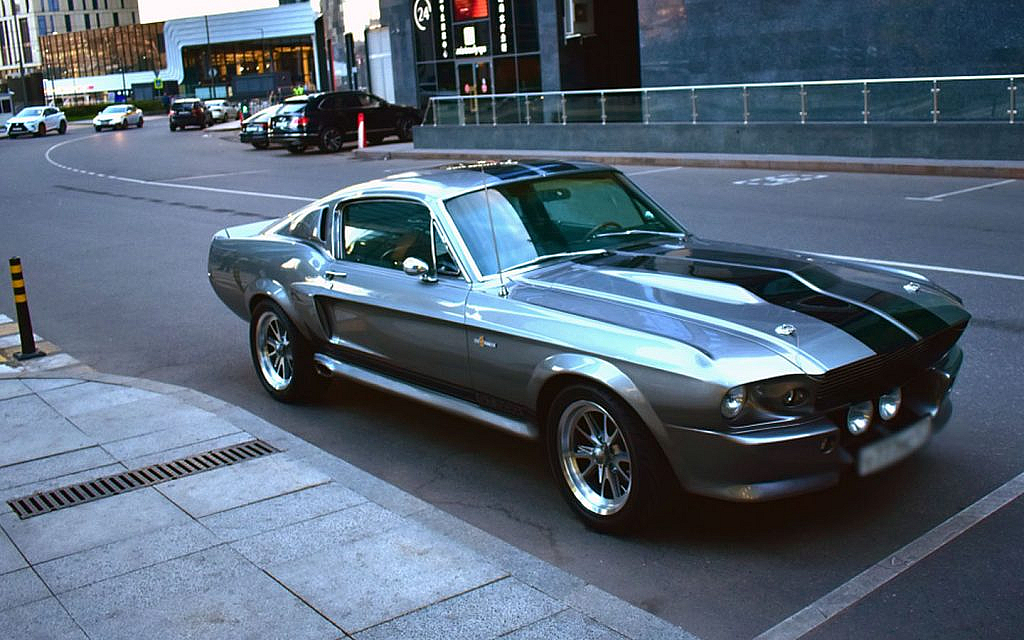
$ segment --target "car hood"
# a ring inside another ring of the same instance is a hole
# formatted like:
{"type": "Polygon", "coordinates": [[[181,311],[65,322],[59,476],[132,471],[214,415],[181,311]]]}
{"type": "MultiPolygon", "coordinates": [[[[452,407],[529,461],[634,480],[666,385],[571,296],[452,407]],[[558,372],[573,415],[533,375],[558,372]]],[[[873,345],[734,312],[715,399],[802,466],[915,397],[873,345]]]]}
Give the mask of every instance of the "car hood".
{"type": "Polygon", "coordinates": [[[874,355],[898,351],[953,327],[963,328],[970,317],[956,297],[917,274],[811,255],[688,238],[682,243],[637,242],[596,256],[587,256],[535,269],[512,279],[510,298],[626,326],[686,342],[713,358],[729,354],[734,339],[753,341],[787,358],[792,364],[812,375],[874,355]]]}
{"type": "Polygon", "coordinates": [[[14,117],[10,118],[7,122],[9,124],[29,124],[37,122],[43,120],[44,116],[32,116],[30,117],[14,117]]]}

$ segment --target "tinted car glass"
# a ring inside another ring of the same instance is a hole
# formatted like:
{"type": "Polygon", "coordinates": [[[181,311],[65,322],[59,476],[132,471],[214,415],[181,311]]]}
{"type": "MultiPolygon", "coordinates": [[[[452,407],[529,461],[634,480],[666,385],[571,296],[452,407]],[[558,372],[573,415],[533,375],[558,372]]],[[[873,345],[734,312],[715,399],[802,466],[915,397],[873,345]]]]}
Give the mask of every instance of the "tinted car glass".
{"type": "Polygon", "coordinates": [[[343,237],[345,259],[361,263],[391,268],[400,269],[405,258],[416,257],[429,263],[431,258],[430,237],[430,213],[424,206],[415,203],[395,201],[373,201],[353,204],[345,207],[343,237]]]}
{"type": "Polygon", "coordinates": [[[283,104],[281,108],[275,115],[284,115],[297,113],[302,111],[306,107],[307,103],[305,102],[296,102],[283,104]]]}

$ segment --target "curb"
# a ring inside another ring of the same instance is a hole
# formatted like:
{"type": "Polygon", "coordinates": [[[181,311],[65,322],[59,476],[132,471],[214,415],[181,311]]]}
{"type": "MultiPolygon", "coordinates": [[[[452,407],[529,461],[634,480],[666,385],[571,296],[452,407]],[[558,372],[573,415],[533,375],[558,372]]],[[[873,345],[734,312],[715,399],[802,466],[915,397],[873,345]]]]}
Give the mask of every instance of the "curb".
{"type": "Polygon", "coordinates": [[[1024,179],[1024,162],[1001,162],[941,161],[895,158],[866,159],[842,157],[760,156],[740,156],[709,154],[621,153],[598,151],[518,150],[416,149],[407,147],[402,149],[357,149],[352,152],[354,157],[366,160],[408,159],[489,160],[552,158],[567,160],[577,160],[619,165],[673,166],[695,168],[776,170],[781,171],[872,173],[882,174],[1013,179],[1024,179]]]}

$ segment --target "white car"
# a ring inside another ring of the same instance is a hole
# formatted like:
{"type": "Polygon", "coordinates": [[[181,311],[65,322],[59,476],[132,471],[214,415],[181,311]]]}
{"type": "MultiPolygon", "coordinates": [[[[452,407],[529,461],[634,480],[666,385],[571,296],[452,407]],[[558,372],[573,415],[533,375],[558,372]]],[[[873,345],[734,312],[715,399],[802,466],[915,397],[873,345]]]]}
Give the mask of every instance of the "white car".
{"type": "Polygon", "coordinates": [[[236,119],[238,116],[238,106],[224,99],[214,99],[212,100],[206,100],[205,102],[210,111],[214,121],[226,121],[230,119],[236,119]]]}
{"type": "Polygon", "coordinates": [[[95,130],[98,132],[107,127],[114,129],[123,129],[131,125],[138,127],[142,127],[144,122],[142,110],[130,104],[117,104],[108,106],[97,114],[92,121],[95,130]]]}
{"type": "Polygon", "coordinates": [[[38,136],[44,135],[51,130],[56,130],[63,135],[67,129],[67,121],[63,112],[53,106],[30,106],[24,108],[16,115],[8,120],[5,126],[8,138],[15,138],[20,135],[27,134],[38,136]]]}

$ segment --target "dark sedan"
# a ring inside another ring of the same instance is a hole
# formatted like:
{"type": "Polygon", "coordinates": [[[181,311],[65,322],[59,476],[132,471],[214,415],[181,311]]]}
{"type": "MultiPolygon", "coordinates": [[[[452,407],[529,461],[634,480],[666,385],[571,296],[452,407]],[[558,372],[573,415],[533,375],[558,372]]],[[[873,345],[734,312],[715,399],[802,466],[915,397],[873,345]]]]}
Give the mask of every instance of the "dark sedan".
{"type": "Polygon", "coordinates": [[[269,139],[269,124],[272,117],[282,106],[278,104],[263,109],[242,121],[239,136],[240,142],[250,144],[257,149],[266,149],[270,146],[269,139]]]}
{"type": "Polygon", "coordinates": [[[831,487],[846,474],[874,474],[923,447],[951,416],[950,391],[964,359],[958,341],[970,318],[958,297],[917,273],[813,255],[697,238],[619,172],[604,165],[508,161],[407,172],[337,191],[277,221],[230,227],[215,235],[209,253],[209,281],[226,306],[250,322],[251,357],[264,388],[279,401],[295,401],[322,389],[328,375],[394,392],[545,443],[554,477],[569,505],[590,526],[603,531],[626,531],[675,496],[667,490],[676,482],[692,492],[733,501],[762,501],[831,487]]]}
{"type": "Polygon", "coordinates": [[[376,143],[390,136],[397,136],[399,140],[408,141],[412,139],[412,127],[421,123],[421,116],[416,108],[392,104],[371,94],[354,91],[345,91],[313,94],[288,98],[271,120],[269,143],[284,145],[290,152],[301,153],[308,147],[315,146],[325,152],[338,152],[345,142],[357,140],[358,117],[361,112],[364,117],[366,137],[369,142],[376,143]]]}

